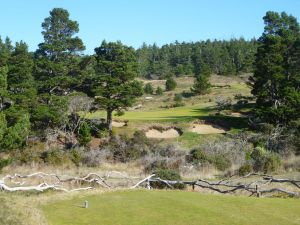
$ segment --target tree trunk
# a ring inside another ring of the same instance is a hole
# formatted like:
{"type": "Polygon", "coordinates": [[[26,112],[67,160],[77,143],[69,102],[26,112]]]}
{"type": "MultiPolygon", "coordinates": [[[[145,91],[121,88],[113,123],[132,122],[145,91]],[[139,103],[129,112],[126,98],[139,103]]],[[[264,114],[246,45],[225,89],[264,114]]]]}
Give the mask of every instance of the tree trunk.
{"type": "Polygon", "coordinates": [[[107,112],[107,128],[109,132],[109,135],[112,136],[112,110],[108,109],[107,112]]]}

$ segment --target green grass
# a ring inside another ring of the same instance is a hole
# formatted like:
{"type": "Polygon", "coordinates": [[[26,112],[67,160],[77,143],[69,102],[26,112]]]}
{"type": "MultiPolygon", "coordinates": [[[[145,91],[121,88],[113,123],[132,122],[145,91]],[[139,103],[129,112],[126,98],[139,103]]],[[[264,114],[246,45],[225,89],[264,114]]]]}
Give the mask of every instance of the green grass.
{"type": "Polygon", "coordinates": [[[194,192],[174,191],[122,191],[105,193],[97,195],[77,198],[56,202],[43,206],[43,210],[50,225],[199,225],[201,224],[208,225],[279,225],[300,224],[300,203],[298,199],[274,199],[226,196],[203,194],[194,192]],[[89,208],[86,209],[81,206],[85,200],[89,200],[89,208]]]}
{"type": "MultiPolygon", "coordinates": [[[[140,120],[141,121],[177,121],[195,119],[199,117],[199,116],[203,116],[208,115],[208,113],[212,111],[214,109],[211,107],[209,107],[209,104],[202,104],[200,108],[200,106],[187,106],[165,109],[160,109],[148,111],[127,111],[124,115],[119,117],[115,117],[116,119],[134,121],[140,120]]],[[[87,115],[88,118],[105,118],[106,113],[103,111],[98,111],[94,113],[92,113],[87,115]]]]}

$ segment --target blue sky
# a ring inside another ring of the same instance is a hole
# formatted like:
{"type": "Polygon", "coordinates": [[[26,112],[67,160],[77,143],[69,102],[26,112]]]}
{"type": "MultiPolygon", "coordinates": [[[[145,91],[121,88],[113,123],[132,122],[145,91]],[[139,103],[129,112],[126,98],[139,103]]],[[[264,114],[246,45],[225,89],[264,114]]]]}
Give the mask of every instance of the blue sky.
{"type": "Polygon", "coordinates": [[[266,11],[271,10],[280,12],[284,11],[295,16],[300,20],[300,0],[146,0],[43,0],[0,0],[1,11],[0,18],[0,34],[2,37],[9,36],[14,42],[24,40],[33,52],[39,43],[43,41],[41,24],[48,15],[50,10],[55,7],[62,7],[69,11],[71,19],[78,21],[80,27],[80,31],[78,35],[84,42],[87,48],[86,53],[93,53],[94,48],[98,46],[104,38],[108,41],[120,40],[124,43],[137,48],[144,42],[162,44],[178,41],[194,41],[208,39],[228,39],[242,36],[248,39],[255,37],[259,37],[263,30],[264,25],[262,19],[266,11]]]}

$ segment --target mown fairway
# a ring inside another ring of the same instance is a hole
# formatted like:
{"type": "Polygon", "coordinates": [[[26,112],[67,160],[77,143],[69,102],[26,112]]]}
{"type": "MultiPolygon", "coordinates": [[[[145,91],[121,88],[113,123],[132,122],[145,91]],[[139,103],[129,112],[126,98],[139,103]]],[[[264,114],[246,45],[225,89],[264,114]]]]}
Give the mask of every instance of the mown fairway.
{"type": "MultiPolygon", "coordinates": [[[[117,117],[115,118],[117,119],[134,121],[138,120],[145,121],[153,120],[151,121],[158,121],[162,120],[165,121],[174,120],[176,121],[184,119],[194,119],[199,117],[200,116],[206,116],[213,108],[209,107],[208,104],[204,105],[204,104],[200,106],[202,107],[196,106],[188,106],[166,109],[160,109],[149,111],[130,111],[126,112],[123,116],[117,117]]],[[[103,111],[99,111],[86,116],[89,118],[104,118],[107,114],[103,111]]]]}
{"type": "Polygon", "coordinates": [[[51,225],[197,225],[264,225],[279,225],[300,224],[300,203],[298,199],[274,199],[225,196],[202,194],[194,192],[172,191],[122,191],[106,193],[92,196],[76,198],[69,200],[54,202],[43,207],[46,217],[51,225]],[[89,208],[86,209],[82,207],[84,200],[89,200],[89,208]]]}

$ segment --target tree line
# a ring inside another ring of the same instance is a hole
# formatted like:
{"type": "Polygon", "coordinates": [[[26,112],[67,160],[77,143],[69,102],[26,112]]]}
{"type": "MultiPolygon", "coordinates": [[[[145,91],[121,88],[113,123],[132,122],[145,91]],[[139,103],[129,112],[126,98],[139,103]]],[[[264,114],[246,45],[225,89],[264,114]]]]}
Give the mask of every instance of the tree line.
{"type": "Polygon", "coordinates": [[[295,17],[282,13],[268,12],[264,18],[265,30],[260,39],[247,41],[242,38],[225,41],[210,40],[192,43],[174,43],[161,46],[144,44],[141,48],[137,49],[124,45],[120,42],[102,42],[93,55],[84,55],[85,46],[81,39],[76,35],[79,31],[79,24],[71,19],[67,10],[59,8],[54,8],[42,24],[42,34],[44,39],[35,52],[29,52],[27,44],[21,41],[13,45],[8,37],[4,40],[0,39],[0,148],[5,150],[21,148],[29,134],[43,136],[47,128],[52,129],[58,128],[67,132],[71,132],[70,136],[89,133],[83,130],[89,129],[85,122],[80,120],[78,113],[82,112],[83,108],[90,110],[103,109],[107,111],[107,130],[112,133],[112,115],[114,111],[121,115],[128,106],[134,104],[135,99],[143,94],[142,83],[134,79],[139,76],[147,78],[167,78],[193,74],[195,78],[195,83],[191,90],[198,94],[205,94],[209,85],[208,78],[211,73],[223,75],[255,72],[249,82],[253,88],[252,93],[257,99],[257,110],[256,114],[260,120],[276,124],[286,124],[299,118],[300,104],[299,64],[300,39],[299,25],[295,17]],[[94,103],[88,107],[80,107],[88,101],[72,101],[79,96],[94,98],[94,103]]]}
{"type": "Polygon", "coordinates": [[[248,73],[253,71],[253,62],[254,62],[258,44],[255,38],[248,41],[243,38],[238,39],[224,40],[210,40],[195,42],[185,42],[179,43],[178,41],[158,47],[156,44],[148,45],[144,43],[136,52],[138,58],[139,70],[139,76],[150,79],[163,79],[172,76],[180,76],[197,74],[201,64],[206,66],[210,73],[221,75],[236,75],[244,73],[248,73]]]}

